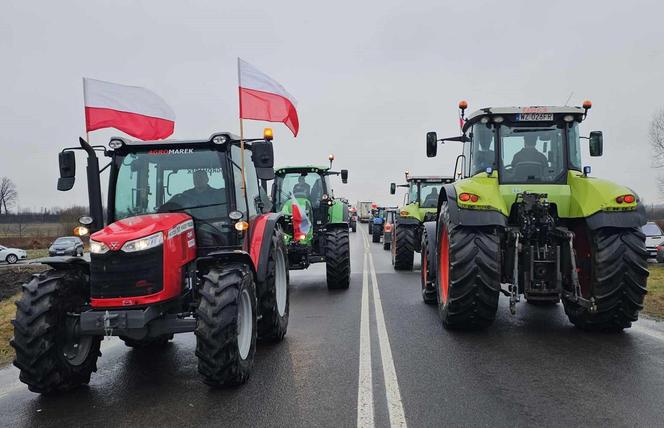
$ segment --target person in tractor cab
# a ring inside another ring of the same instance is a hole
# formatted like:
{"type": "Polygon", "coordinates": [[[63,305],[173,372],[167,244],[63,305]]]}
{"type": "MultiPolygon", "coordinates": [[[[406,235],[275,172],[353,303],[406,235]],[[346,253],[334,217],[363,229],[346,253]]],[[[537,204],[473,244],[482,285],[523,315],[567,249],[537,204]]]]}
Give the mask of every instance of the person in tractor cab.
{"type": "Polygon", "coordinates": [[[436,187],[432,187],[431,191],[430,192],[426,197],[422,206],[423,207],[425,208],[436,207],[439,195],[438,194],[438,190],[436,187]]]}
{"type": "Polygon", "coordinates": [[[197,229],[197,239],[201,247],[223,244],[219,242],[223,234],[215,223],[222,219],[228,214],[226,211],[226,195],[224,189],[215,189],[209,185],[209,177],[207,171],[203,169],[196,169],[193,174],[193,188],[187,190],[174,196],[162,207],[162,210],[169,211],[180,208],[185,212],[191,214],[193,218],[202,222],[197,229]]]}
{"type": "Polygon", "coordinates": [[[295,184],[293,188],[293,195],[296,197],[304,197],[309,198],[311,193],[311,189],[308,183],[306,183],[304,173],[298,177],[298,183],[295,184]]]}
{"type": "Polygon", "coordinates": [[[511,163],[515,168],[520,163],[530,162],[535,163],[539,163],[543,169],[547,167],[548,162],[546,156],[536,149],[537,138],[538,139],[537,135],[529,135],[527,133],[524,137],[524,148],[515,154],[511,163]]]}

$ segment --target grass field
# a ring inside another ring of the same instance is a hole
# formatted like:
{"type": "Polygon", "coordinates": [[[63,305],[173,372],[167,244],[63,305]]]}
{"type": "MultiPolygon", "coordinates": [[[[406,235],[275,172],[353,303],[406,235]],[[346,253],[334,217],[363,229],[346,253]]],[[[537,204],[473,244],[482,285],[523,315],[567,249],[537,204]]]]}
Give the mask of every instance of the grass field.
{"type": "Polygon", "coordinates": [[[645,307],[644,312],[649,315],[660,318],[664,318],[664,264],[649,264],[650,275],[648,281],[648,293],[645,300],[645,307]]]}
{"type": "Polygon", "coordinates": [[[18,299],[19,295],[18,294],[13,297],[0,301],[0,367],[12,361],[14,357],[14,351],[9,342],[13,335],[13,327],[10,321],[14,318],[16,309],[14,302],[18,299]]]}

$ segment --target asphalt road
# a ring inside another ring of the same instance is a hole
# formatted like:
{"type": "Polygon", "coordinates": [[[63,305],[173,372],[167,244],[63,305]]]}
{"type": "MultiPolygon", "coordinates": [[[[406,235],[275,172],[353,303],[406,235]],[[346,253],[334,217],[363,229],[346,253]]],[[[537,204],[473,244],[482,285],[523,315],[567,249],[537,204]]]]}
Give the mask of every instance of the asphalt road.
{"type": "Polygon", "coordinates": [[[158,354],[130,350],[117,340],[105,340],[98,370],[88,387],[57,397],[43,397],[29,392],[18,380],[18,371],[12,367],[0,370],[0,426],[7,426],[330,426],[334,427],[361,426],[664,426],[664,328],[654,321],[642,320],[624,334],[588,334],[575,329],[565,317],[561,306],[545,308],[519,304],[517,316],[511,316],[503,299],[495,324],[487,332],[453,333],[443,330],[434,307],[423,304],[420,297],[418,272],[399,273],[392,271],[387,250],[364,241],[364,227],[352,236],[352,285],[348,291],[330,292],[325,287],[324,265],[291,274],[291,316],[288,335],[281,344],[258,347],[253,375],[244,387],[216,391],[202,384],[197,376],[193,334],[179,335],[171,345],[158,354]]]}

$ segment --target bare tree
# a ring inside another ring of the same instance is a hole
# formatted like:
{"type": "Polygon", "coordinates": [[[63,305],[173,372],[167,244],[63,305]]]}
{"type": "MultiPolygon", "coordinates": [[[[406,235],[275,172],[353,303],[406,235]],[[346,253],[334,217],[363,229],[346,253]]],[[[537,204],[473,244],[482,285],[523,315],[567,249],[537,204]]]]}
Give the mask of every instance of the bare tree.
{"type": "Polygon", "coordinates": [[[0,180],[0,214],[3,207],[5,214],[8,214],[8,208],[14,205],[18,197],[18,193],[15,185],[13,181],[7,177],[2,177],[0,180]]]}

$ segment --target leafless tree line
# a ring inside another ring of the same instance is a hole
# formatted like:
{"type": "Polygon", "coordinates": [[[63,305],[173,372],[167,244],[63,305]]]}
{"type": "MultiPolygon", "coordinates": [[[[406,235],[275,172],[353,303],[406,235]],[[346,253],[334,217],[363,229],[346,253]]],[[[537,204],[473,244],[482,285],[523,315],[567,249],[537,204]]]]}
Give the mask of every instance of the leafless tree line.
{"type": "MultiPolygon", "coordinates": [[[[652,152],[652,166],[656,168],[660,168],[664,167],[664,107],[654,114],[651,120],[649,130],[649,136],[652,152]]],[[[660,176],[658,179],[658,186],[660,193],[664,194],[664,176],[660,176]]]]}
{"type": "Polygon", "coordinates": [[[4,213],[9,213],[8,208],[14,206],[18,198],[18,193],[15,185],[13,181],[7,177],[2,177],[0,180],[0,214],[2,213],[4,208],[4,213]]]}

